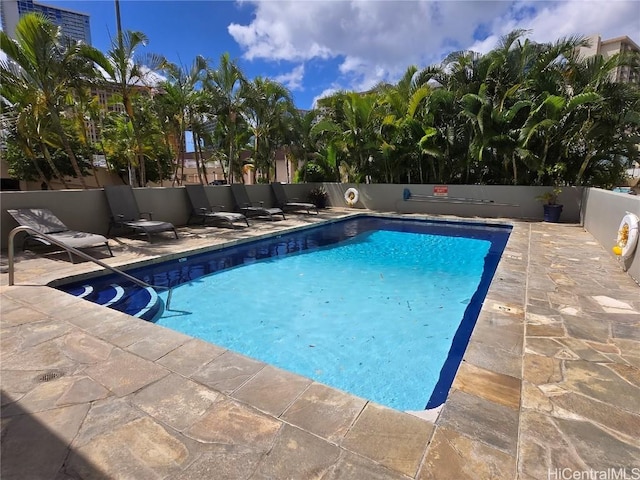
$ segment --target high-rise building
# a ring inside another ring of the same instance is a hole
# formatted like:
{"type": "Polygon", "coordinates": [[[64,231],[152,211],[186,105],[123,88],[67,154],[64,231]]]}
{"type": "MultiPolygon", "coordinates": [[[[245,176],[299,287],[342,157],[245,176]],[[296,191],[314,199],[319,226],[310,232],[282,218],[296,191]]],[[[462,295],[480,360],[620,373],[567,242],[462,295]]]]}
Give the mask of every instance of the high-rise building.
{"type": "MultiPolygon", "coordinates": [[[[593,35],[588,38],[591,47],[580,47],[579,52],[583,57],[587,57],[595,55],[601,55],[606,59],[618,53],[631,52],[640,52],[640,47],[632,40],[627,36],[617,37],[612,39],[602,40],[600,35],[593,35]]],[[[625,83],[640,83],[640,79],[636,71],[627,66],[620,66],[612,73],[612,80],[616,82],[625,83]]]]}
{"type": "Polygon", "coordinates": [[[0,15],[2,19],[2,29],[11,37],[15,37],[15,28],[20,17],[31,12],[40,12],[50,19],[54,24],[60,26],[62,30],[62,34],[68,38],[75,41],[82,41],[91,45],[90,17],[86,14],[66,9],[51,6],[35,2],[32,0],[0,0],[0,15]]]}

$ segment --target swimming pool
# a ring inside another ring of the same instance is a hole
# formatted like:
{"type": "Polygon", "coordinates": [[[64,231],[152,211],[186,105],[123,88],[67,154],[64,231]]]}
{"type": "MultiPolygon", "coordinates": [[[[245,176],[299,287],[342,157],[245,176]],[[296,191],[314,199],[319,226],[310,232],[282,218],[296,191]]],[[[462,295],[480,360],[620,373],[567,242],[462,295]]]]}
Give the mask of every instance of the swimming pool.
{"type": "MultiPolygon", "coordinates": [[[[359,217],[299,231],[130,271],[135,276],[155,285],[175,286],[172,306],[188,313],[165,311],[156,321],[162,325],[214,343],[396,409],[415,410],[435,407],[444,401],[467,344],[485,295],[510,231],[510,226],[392,219],[376,217],[359,217]]],[[[103,284],[114,289],[112,280],[102,279],[103,284]]]]}

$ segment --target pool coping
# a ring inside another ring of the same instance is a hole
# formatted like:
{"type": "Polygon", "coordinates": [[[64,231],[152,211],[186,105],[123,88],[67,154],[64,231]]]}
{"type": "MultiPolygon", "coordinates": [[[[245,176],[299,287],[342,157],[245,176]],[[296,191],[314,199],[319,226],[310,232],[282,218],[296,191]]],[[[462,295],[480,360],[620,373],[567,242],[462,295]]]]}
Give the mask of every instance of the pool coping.
{"type": "MultiPolygon", "coordinates": [[[[34,353],[44,347],[65,366],[67,357],[83,359],[61,369],[71,372],[60,378],[71,382],[63,393],[69,393],[76,381],[91,381],[107,389],[107,396],[60,403],[61,391],[43,391],[43,387],[28,380],[29,392],[3,381],[3,390],[13,397],[5,403],[3,392],[3,418],[17,418],[19,405],[32,415],[42,414],[42,398],[35,402],[38,395],[59,405],[87,405],[84,421],[67,444],[70,449],[59,471],[95,469],[104,473],[116,468],[151,469],[161,477],[180,474],[182,478],[199,478],[196,473],[222,462],[211,457],[221,446],[252,467],[249,474],[241,476],[242,465],[227,461],[224,466],[239,474],[236,478],[262,478],[270,475],[297,478],[303,470],[331,472],[332,479],[347,471],[372,478],[454,478],[444,473],[474,472],[479,477],[515,478],[519,465],[524,361],[525,319],[531,228],[528,222],[503,220],[513,228],[447,400],[435,416],[411,414],[388,409],[181,334],[95,306],[58,291],[37,286],[1,287],[3,331],[23,330],[14,342],[3,343],[3,370],[17,377],[47,369],[34,353]],[[119,462],[98,455],[107,437],[115,451],[133,422],[142,430],[161,432],[159,443],[174,455],[180,444],[188,451],[187,459],[149,467],[149,461],[127,454],[119,462]],[[187,411],[191,423],[187,426],[160,405],[156,394],[161,391],[171,396],[174,407],[186,401],[177,391],[188,390],[198,398],[209,395],[212,400],[196,414],[187,411]],[[129,413],[108,425],[96,412],[116,406],[129,413]],[[253,436],[240,427],[226,426],[220,421],[239,418],[260,435],[253,436]],[[90,355],[78,345],[92,341],[103,357],[90,355]],[[148,376],[140,379],[137,371],[126,370],[129,361],[148,376]],[[194,350],[200,352],[201,359],[194,358],[194,350]],[[135,389],[124,387],[133,382],[135,389]]],[[[454,216],[394,215],[401,217],[456,221],[454,216]]],[[[499,223],[497,219],[481,219],[477,223],[499,223]]]]}

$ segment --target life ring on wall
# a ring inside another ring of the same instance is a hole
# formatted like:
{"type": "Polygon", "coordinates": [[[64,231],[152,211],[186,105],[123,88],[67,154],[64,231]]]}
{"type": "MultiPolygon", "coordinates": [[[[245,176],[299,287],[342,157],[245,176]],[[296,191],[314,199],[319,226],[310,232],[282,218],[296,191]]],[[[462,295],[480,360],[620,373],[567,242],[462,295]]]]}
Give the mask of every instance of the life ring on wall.
{"type": "Polygon", "coordinates": [[[349,188],[345,191],[344,198],[345,200],[348,205],[351,206],[355,205],[358,202],[359,198],[359,193],[357,189],[353,188],[349,188]]]}
{"type": "Polygon", "coordinates": [[[614,253],[624,259],[627,259],[631,257],[637,245],[639,233],[639,225],[640,221],[638,217],[634,214],[627,212],[621,221],[617,236],[616,244],[613,248],[614,253]]]}

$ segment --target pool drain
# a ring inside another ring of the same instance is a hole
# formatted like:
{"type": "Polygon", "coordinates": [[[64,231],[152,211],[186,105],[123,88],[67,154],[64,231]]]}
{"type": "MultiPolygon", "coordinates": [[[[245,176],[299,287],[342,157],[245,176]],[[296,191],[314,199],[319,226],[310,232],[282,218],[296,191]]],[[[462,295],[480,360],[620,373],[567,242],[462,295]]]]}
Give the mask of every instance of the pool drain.
{"type": "Polygon", "coordinates": [[[49,371],[39,376],[37,379],[38,382],[48,382],[54,380],[63,376],[63,373],[59,371],[49,371]]]}

